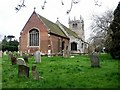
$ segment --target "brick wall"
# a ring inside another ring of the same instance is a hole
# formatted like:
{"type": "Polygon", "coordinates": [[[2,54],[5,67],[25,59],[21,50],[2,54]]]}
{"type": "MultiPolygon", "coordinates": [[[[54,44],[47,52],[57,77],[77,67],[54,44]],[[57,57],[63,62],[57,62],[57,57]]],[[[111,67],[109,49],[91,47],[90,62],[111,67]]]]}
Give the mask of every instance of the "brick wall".
{"type": "Polygon", "coordinates": [[[33,13],[27,22],[20,34],[20,51],[24,52],[26,51],[32,53],[33,53],[37,50],[41,50],[43,53],[47,53],[49,48],[50,49],[51,49],[53,53],[58,53],[61,49],[60,44],[61,46],[60,40],[64,40],[67,46],[68,40],[68,39],[58,36],[54,35],[50,35],[50,38],[48,35],[48,31],[45,25],[44,24],[39,18],[36,13],[33,12],[33,13]],[[36,47],[30,47],[29,44],[29,31],[32,29],[37,29],[39,31],[40,41],[40,46],[36,47]]]}

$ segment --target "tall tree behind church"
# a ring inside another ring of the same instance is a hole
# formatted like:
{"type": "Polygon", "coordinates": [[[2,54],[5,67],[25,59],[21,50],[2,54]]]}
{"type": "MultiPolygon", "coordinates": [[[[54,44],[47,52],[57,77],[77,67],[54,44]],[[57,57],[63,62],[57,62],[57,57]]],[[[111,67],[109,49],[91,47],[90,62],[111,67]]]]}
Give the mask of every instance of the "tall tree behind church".
{"type": "Polygon", "coordinates": [[[114,12],[114,17],[113,21],[110,26],[110,30],[111,29],[113,33],[112,34],[112,38],[110,46],[110,53],[112,57],[116,59],[120,59],[120,1],[117,7],[114,12]]]}

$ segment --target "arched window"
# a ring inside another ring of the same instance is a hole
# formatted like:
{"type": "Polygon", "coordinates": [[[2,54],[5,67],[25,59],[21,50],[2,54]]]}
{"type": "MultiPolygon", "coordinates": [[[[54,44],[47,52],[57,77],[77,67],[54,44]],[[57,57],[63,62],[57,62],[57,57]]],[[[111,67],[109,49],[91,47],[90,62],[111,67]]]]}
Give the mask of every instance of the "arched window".
{"type": "Polygon", "coordinates": [[[71,50],[73,51],[77,51],[77,43],[73,42],[71,44],[71,50]]]}
{"type": "Polygon", "coordinates": [[[37,29],[33,29],[29,31],[29,46],[39,46],[39,31],[37,29]]]}

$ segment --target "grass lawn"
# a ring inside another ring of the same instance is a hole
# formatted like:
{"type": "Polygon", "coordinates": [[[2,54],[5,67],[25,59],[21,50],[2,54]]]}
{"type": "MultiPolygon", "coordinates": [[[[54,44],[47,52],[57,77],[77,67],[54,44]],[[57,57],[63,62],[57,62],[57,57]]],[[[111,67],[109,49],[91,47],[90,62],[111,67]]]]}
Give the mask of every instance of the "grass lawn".
{"type": "Polygon", "coordinates": [[[34,63],[34,57],[29,58],[29,62],[27,64],[30,68],[30,74],[29,78],[19,77],[18,76],[18,66],[16,65],[12,65],[7,56],[3,56],[2,63],[2,88],[115,88],[120,87],[119,81],[120,81],[119,77],[120,75],[120,71],[119,73],[118,68],[120,60],[113,60],[109,55],[105,54],[101,54],[100,57],[101,62],[100,63],[101,68],[91,68],[91,66],[89,58],[87,55],[77,55],[73,58],[66,58],[55,56],[57,57],[47,57],[43,56],[42,58],[42,62],[37,64],[36,65],[40,75],[41,77],[42,75],[43,79],[37,80],[33,80],[32,76],[32,72],[31,68],[33,63],[34,63]]]}

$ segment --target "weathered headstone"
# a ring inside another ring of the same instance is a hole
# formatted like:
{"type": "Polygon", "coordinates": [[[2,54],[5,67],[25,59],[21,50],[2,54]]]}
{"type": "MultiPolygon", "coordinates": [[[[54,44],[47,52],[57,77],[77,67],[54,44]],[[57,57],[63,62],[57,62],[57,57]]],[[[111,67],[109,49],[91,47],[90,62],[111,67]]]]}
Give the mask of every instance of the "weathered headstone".
{"type": "Polygon", "coordinates": [[[36,51],[34,54],[35,62],[37,63],[41,62],[41,52],[40,51],[36,51]]]}
{"type": "Polygon", "coordinates": [[[6,51],[5,50],[3,54],[6,55],[7,55],[6,51]]]}
{"type": "Polygon", "coordinates": [[[90,54],[91,66],[92,67],[100,67],[100,61],[98,56],[96,52],[94,52],[90,54]]]}
{"type": "Polygon", "coordinates": [[[17,65],[26,65],[26,64],[23,58],[17,58],[17,65]]]}
{"type": "Polygon", "coordinates": [[[18,68],[18,76],[21,77],[22,76],[29,77],[29,67],[28,67],[24,65],[19,65],[18,68]]]}
{"type": "Polygon", "coordinates": [[[63,57],[69,57],[69,51],[68,50],[64,50],[63,55],[63,57]]]}
{"type": "Polygon", "coordinates": [[[2,49],[0,52],[0,57],[2,57],[2,49]]]}
{"type": "Polygon", "coordinates": [[[17,59],[12,53],[11,55],[11,59],[12,65],[16,64],[17,60],[17,59]]]}
{"type": "Polygon", "coordinates": [[[32,67],[32,75],[34,80],[39,80],[39,73],[36,69],[36,66],[34,64],[32,67]]]}

